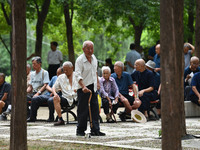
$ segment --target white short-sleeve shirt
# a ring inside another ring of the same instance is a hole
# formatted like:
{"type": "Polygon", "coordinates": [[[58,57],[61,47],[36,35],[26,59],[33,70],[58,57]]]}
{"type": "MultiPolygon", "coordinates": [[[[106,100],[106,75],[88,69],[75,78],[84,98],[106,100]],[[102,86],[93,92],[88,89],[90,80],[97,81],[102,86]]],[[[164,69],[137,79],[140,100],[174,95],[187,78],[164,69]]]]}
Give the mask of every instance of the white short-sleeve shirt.
{"type": "Polygon", "coordinates": [[[77,98],[77,91],[76,93],[77,89],[78,83],[77,79],[75,75],[75,72],[73,72],[72,82],[72,86],[70,85],[68,77],[67,78],[66,74],[62,74],[59,76],[58,77],[54,85],[53,86],[57,92],[58,91],[61,90],[62,92],[62,97],[66,98],[68,101],[69,105],[72,105],[73,104],[73,100],[76,100],[77,98]]]}
{"type": "MultiPolygon", "coordinates": [[[[97,89],[97,60],[95,56],[96,55],[92,55],[91,63],[88,61],[84,53],[78,57],[75,64],[75,71],[79,82],[80,79],[82,79],[85,86],[87,86],[91,84],[94,84],[94,90],[96,93],[97,89]]],[[[79,84],[78,89],[82,88],[79,84]]]]}
{"type": "Polygon", "coordinates": [[[58,50],[54,51],[50,50],[48,53],[48,57],[47,58],[48,64],[52,65],[59,64],[60,64],[60,63],[63,59],[62,52],[58,50]]]}

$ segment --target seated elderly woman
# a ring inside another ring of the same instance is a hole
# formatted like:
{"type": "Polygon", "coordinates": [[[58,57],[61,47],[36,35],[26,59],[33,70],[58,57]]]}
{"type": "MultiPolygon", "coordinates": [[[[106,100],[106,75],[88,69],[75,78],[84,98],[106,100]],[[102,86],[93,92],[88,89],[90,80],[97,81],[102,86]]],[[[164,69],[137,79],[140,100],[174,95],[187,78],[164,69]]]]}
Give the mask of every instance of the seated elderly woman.
{"type": "MultiPolygon", "coordinates": [[[[4,73],[0,73],[0,114],[5,111],[6,111],[7,108],[10,103],[9,98],[8,99],[9,95],[11,89],[11,85],[5,81],[5,75],[4,73]]],[[[1,118],[5,118],[6,116],[1,115],[1,118]]]]}

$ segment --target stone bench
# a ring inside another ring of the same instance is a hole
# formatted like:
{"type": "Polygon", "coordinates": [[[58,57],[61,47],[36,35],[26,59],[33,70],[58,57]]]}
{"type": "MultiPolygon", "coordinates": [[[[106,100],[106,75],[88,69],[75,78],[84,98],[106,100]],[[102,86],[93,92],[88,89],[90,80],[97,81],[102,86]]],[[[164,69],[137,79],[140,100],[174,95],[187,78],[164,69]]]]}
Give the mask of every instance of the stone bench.
{"type": "Polygon", "coordinates": [[[200,117],[200,107],[190,101],[184,101],[185,111],[185,117],[200,117]]]}

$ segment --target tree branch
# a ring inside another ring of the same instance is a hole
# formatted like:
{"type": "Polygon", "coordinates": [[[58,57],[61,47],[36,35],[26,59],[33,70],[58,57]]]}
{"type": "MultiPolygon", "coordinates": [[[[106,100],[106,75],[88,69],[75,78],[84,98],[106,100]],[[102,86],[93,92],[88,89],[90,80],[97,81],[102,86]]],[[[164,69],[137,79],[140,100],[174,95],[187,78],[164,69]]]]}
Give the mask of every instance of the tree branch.
{"type": "Polygon", "coordinates": [[[11,25],[11,22],[7,14],[3,3],[1,3],[2,10],[5,18],[8,25],[11,25]]]}
{"type": "Polygon", "coordinates": [[[37,12],[39,18],[40,13],[38,5],[36,1],[37,0],[34,0],[35,5],[37,12]]]}
{"type": "Polygon", "coordinates": [[[5,47],[7,51],[10,55],[11,57],[11,53],[6,44],[0,34],[0,39],[5,47]]]}

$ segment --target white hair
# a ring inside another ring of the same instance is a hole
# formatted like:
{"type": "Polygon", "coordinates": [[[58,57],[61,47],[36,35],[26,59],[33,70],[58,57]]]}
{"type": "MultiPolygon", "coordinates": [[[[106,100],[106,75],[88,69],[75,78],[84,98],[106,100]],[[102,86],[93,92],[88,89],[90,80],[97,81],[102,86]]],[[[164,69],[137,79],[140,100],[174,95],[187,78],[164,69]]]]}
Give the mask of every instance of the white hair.
{"type": "Polygon", "coordinates": [[[102,68],[102,72],[103,74],[104,70],[108,70],[110,74],[111,72],[111,71],[110,67],[106,66],[103,66],[102,68]]]}
{"type": "Polygon", "coordinates": [[[124,69],[124,63],[120,61],[118,61],[114,64],[117,66],[121,67],[123,71],[124,69]]]}
{"type": "Polygon", "coordinates": [[[90,43],[91,44],[94,46],[94,43],[92,41],[88,40],[86,41],[83,42],[83,47],[84,49],[87,45],[88,44],[90,43]]]}
{"type": "Polygon", "coordinates": [[[65,66],[69,66],[71,69],[73,66],[73,64],[69,61],[67,61],[63,63],[63,68],[65,66]]]}

